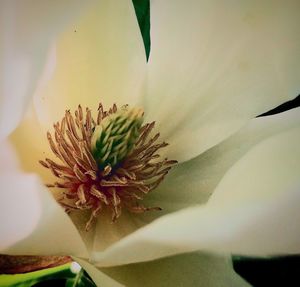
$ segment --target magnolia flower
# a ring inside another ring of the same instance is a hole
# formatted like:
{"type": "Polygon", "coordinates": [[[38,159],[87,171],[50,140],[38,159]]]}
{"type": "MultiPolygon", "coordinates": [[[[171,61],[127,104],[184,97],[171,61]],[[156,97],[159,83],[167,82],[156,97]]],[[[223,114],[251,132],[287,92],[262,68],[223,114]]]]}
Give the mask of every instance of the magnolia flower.
{"type": "MultiPolygon", "coordinates": [[[[276,116],[253,119],[257,115],[297,95],[300,77],[299,64],[298,1],[246,2],[191,1],[187,2],[170,0],[151,3],[151,55],[147,64],[134,11],[130,1],[94,3],[57,38],[49,60],[53,67],[51,76],[39,83],[27,115],[8,140],[14,147],[22,166],[18,168],[12,152],[2,142],[1,153],[1,235],[1,248],[3,253],[16,254],[71,254],[88,271],[99,286],[171,286],[248,286],[231,268],[230,254],[259,255],[298,253],[300,249],[299,216],[300,117],[297,109],[276,116]],[[100,101],[107,108],[115,103],[119,106],[142,107],[146,123],[155,121],[155,127],[162,139],[170,144],[160,155],[178,161],[158,187],[143,198],[146,206],[160,206],[162,210],[133,214],[125,210],[112,225],[110,215],[100,212],[88,232],[85,227],[91,211],[76,211],[68,216],[55,200],[61,191],[50,190],[41,184],[57,181],[38,161],[53,156],[45,133],[52,130],[53,123],[60,121],[67,110],[75,111],[79,104],[96,111],[100,101]]],[[[10,106],[12,118],[15,106],[10,106]]]]}

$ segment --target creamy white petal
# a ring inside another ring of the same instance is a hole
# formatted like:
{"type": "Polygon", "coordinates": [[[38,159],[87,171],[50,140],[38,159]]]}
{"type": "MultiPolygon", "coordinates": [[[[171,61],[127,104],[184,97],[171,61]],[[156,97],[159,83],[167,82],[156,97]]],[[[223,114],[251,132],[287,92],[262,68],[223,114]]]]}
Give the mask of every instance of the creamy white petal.
{"type": "Polygon", "coordinates": [[[40,121],[48,128],[56,121],[62,117],[66,109],[74,110],[80,103],[83,107],[87,106],[96,112],[100,101],[108,108],[115,102],[119,105],[130,104],[136,104],[142,94],[146,63],[146,59],[142,39],[131,0],[121,1],[96,1],[95,5],[91,6],[85,15],[73,22],[68,29],[57,38],[56,47],[56,64],[52,78],[40,88],[35,97],[35,107],[40,121]]]}
{"type": "Polygon", "coordinates": [[[1,67],[0,84],[0,137],[2,138],[8,135],[17,125],[26,109],[28,103],[35,89],[36,84],[42,72],[47,57],[47,53],[52,40],[59,31],[63,29],[69,21],[79,14],[91,1],[59,1],[38,1],[26,0],[22,1],[12,0],[3,0],[0,4],[0,63],[1,67]]]}
{"type": "Polygon", "coordinates": [[[187,254],[175,256],[158,260],[152,262],[133,264],[125,266],[106,268],[101,269],[103,272],[127,286],[134,287],[138,287],[142,286],[147,287],[153,286],[166,287],[176,286],[183,287],[203,286],[208,287],[251,286],[247,283],[234,272],[230,258],[220,257],[208,254],[194,253],[190,254],[187,254]]]}
{"type": "MultiPolygon", "coordinates": [[[[270,219],[293,220],[293,214],[297,213],[292,207],[288,210],[285,209],[295,193],[290,193],[300,179],[298,165],[300,164],[299,155],[299,114],[297,109],[290,112],[271,117],[257,119],[245,129],[207,153],[212,152],[211,165],[212,178],[216,173],[216,182],[212,179],[207,183],[208,188],[214,188],[219,183],[210,201],[205,205],[187,209],[164,216],[143,228],[126,237],[103,252],[94,254],[94,260],[103,265],[123,264],[149,260],[166,256],[199,249],[206,249],[212,251],[222,251],[238,253],[241,246],[245,246],[243,253],[248,254],[255,253],[255,246],[258,254],[274,253],[294,252],[298,249],[297,232],[297,222],[291,227],[290,234],[282,233],[280,227],[277,231],[282,235],[276,237],[276,242],[272,244],[267,240],[263,241],[260,250],[253,240],[259,238],[258,233],[264,229],[269,236],[276,228],[276,222],[271,222],[270,219]],[[240,234],[244,225],[249,229],[249,224],[255,233],[255,226],[259,226],[256,233],[246,241],[248,234],[240,234]],[[256,221],[263,222],[264,217],[270,224],[270,230],[267,225],[260,226],[251,223],[256,221]],[[220,157],[220,166],[218,167],[214,157],[220,157]],[[286,196],[287,203],[283,203],[282,197],[286,196]],[[277,218],[273,214],[278,210],[277,218]],[[283,239],[290,241],[288,245],[283,239]],[[233,186],[238,182],[240,186],[233,186]],[[260,214],[257,210],[264,210],[260,214]],[[241,243],[235,245],[236,241],[241,243]],[[223,179],[219,182],[224,173],[223,179]]],[[[191,203],[188,196],[178,195],[180,191],[188,193],[197,201],[197,182],[199,186],[199,191],[205,192],[200,187],[206,183],[201,183],[201,167],[195,165],[198,169],[200,179],[187,184],[192,190],[191,194],[188,189],[184,190],[178,183],[179,191],[175,193],[175,198],[181,198],[191,203]]],[[[199,193],[199,201],[203,201],[203,196],[199,193]]],[[[187,175],[187,180],[191,179],[187,175]]]]}
{"type": "Polygon", "coordinates": [[[28,254],[43,255],[66,254],[76,254],[82,256],[87,256],[86,248],[82,241],[80,236],[69,218],[55,201],[51,195],[40,182],[35,175],[23,173],[15,167],[11,165],[7,153],[4,159],[2,157],[3,146],[1,146],[1,161],[3,165],[0,172],[0,183],[1,187],[0,200],[0,232],[1,234],[0,247],[2,253],[13,254],[28,254]],[[8,163],[8,169],[4,168],[8,163]]]}
{"type": "Polygon", "coordinates": [[[149,73],[148,90],[145,104],[148,117],[157,121],[159,129],[170,144],[168,155],[181,161],[194,157],[216,144],[235,132],[250,119],[299,94],[300,90],[300,52],[299,16],[300,2],[296,0],[286,1],[231,1],[222,2],[215,0],[200,1],[194,0],[186,1],[151,1],[151,53],[149,63],[149,73]]]}
{"type": "Polygon", "coordinates": [[[119,283],[115,280],[108,276],[100,270],[98,269],[93,265],[87,261],[77,257],[73,257],[73,259],[77,261],[85,270],[90,276],[93,280],[96,285],[96,286],[105,287],[121,287],[125,285],[123,285],[119,283]]]}
{"type": "Polygon", "coordinates": [[[256,144],[271,136],[300,125],[300,109],[298,108],[283,113],[272,116],[253,119],[249,123],[237,133],[207,151],[194,159],[180,164],[172,169],[160,186],[146,197],[147,205],[160,206],[166,212],[170,212],[194,205],[205,203],[213,192],[215,188],[229,168],[256,144]]]}
{"type": "Polygon", "coordinates": [[[257,145],[232,167],[221,181],[211,199],[206,206],[191,208],[174,214],[159,220],[145,231],[144,235],[148,240],[152,239],[164,244],[169,244],[181,250],[193,248],[206,249],[222,252],[229,252],[246,255],[274,255],[300,252],[300,226],[299,222],[300,180],[299,174],[300,160],[299,142],[300,138],[300,127],[294,129],[273,137],[257,145]]]}

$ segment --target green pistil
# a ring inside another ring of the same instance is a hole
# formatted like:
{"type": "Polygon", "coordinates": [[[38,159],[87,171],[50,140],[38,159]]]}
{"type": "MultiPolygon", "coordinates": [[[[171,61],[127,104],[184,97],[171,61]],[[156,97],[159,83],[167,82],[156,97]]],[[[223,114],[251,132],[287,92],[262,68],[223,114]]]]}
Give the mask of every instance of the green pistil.
{"type": "Polygon", "coordinates": [[[95,129],[91,141],[92,149],[92,153],[100,169],[104,169],[105,166],[109,165],[113,168],[127,156],[134,146],[139,136],[139,131],[143,122],[143,110],[136,108],[128,110],[124,109],[119,111],[104,118],[100,124],[95,129]]]}

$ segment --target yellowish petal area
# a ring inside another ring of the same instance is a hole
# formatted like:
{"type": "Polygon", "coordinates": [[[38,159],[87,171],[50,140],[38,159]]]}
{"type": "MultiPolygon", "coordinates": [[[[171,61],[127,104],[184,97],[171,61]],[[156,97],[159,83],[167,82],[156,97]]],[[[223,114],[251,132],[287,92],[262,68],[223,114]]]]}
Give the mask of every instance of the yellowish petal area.
{"type": "Polygon", "coordinates": [[[232,267],[232,263],[230,257],[221,256],[219,257],[211,254],[199,253],[190,253],[171,257],[144,263],[132,264],[124,266],[107,268],[100,268],[100,270],[126,286],[135,287],[143,286],[148,287],[156,286],[163,287],[171,287],[175,286],[186,287],[202,286],[211,287],[227,287],[229,286],[234,287],[251,286],[247,283],[235,273],[232,267]]]}
{"type": "Polygon", "coordinates": [[[100,266],[107,266],[152,260],[174,254],[201,249],[213,251],[260,255],[290,252],[297,252],[299,245],[299,233],[300,227],[297,220],[299,209],[295,208],[298,203],[298,196],[295,190],[299,181],[299,126],[300,120],[299,111],[295,109],[286,113],[270,117],[256,119],[243,130],[191,162],[192,171],[188,168],[177,174],[179,178],[177,182],[174,176],[170,175],[174,182],[168,183],[174,188],[166,189],[170,194],[162,190],[156,194],[156,203],[161,193],[162,197],[161,204],[162,208],[166,207],[169,211],[175,211],[185,207],[189,207],[160,218],[119,241],[103,252],[95,252],[92,257],[100,266]],[[205,205],[198,204],[206,202],[211,193],[214,193],[205,205]],[[172,193],[175,199],[172,207],[172,193]],[[294,206],[286,207],[294,201],[294,206]],[[284,228],[290,222],[290,228],[284,228]],[[193,180],[188,174],[193,174],[193,180]],[[207,167],[200,165],[206,163],[207,167]],[[260,226],[257,222],[264,223],[260,226]],[[205,186],[208,190],[206,194],[205,186]]]}
{"type": "Polygon", "coordinates": [[[170,144],[168,155],[180,161],[185,161],[198,155],[230,136],[240,128],[250,119],[298,95],[300,91],[300,36],[299,32],[300,20],[299,16],[300,2],[296,0],[286,1],[231,1],[221,2],[216,0],[210,1],[189,0],[191,1],[170,0],[151,2],[151,52],[149,63],[148,91],[145,101],[145,114],[152,120],[156,120],[161,133],[170,144]]]}
{"type": "Polygon", "coordinates": [[[3,0],[0,4],[0,63],[2,71],[0,77],[0,137],[3,138],[9,134],[17,125],[21,119],[25,111],[42,72],[47,58],[47,52],[54,37],[74,18],[79,15],[81,11],[89,5],[91,1],[53,1],[49,0],[36,2],[31,0],[17,1],[19,0],[3,0]]]}
{"type": "MultiPolygon", "coordinates": [[[[9,139],[16,151],[17,155],[19,159],[21,168],[26,172],[35,173],[41,178],[44,183],[52,183],[58,179],[52,175],[51,171],[47,170],[46,168],[42,167],[39,161],[48,158],[55,160],[55,157],[52,152],[48,141],[46,133],[41,126],[38,121],[35,111],[31,108],[27,113],[21,123],[17,128],[12,134],[9,139]]],[[[53,125],[49,126],[49,131],[52,132],[53,130],[53,125]]]]}
{"type": "Polygon", "coordinates": [[[57,38],[56,45],[56,56],[53,60],[55,66],[52,78],[41,86],[35,96],[35,107],[40,123],[47,128],[55,121],[61,118],[67,108],[74,111],[78,104],[96,111],[100,101],[107,108],[115,102],[119,105],[130,104],[135,105],[142,95],[146,61],[142,40],[133,6],[131,0],[119,1],[106,1],[96,1],[82,17],[72,23],[68,29],[57,38]]]}
{"type": "Polygon", "coordinates": [[[76,254],[82,256],[87,256],[86,249],[75,227],[65,213],[57,204],[52,196],[41,183],[38,177],[32,174],[25,173],[18,168],[14,162],[15,159],[11,149],[7,152],[7,146],[1,145],[1,162],[3,165],[0,170],[0,216],[1,220],[0,229],[1,236],[0,245],[1,253],[18,255],[21,254],[45,255],[76,254]]]}

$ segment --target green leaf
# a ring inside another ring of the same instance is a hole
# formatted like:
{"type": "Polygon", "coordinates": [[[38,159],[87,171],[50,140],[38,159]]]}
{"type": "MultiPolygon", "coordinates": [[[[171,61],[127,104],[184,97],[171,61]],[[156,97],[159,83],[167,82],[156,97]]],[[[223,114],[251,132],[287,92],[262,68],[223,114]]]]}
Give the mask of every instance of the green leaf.
{"type": "Polygon", "coordinates": [[[71,272],[70,267],[70,263],[51,268],[41,270],[22,274],[6,275],[0,275],[0,287],[5,287],[9,286],[14,287],[30,287],[37,283],[52,279],[65,279],[74,277],[75,275],[71,272]]]}
{"type": "Polygon", "coordinates": [[[134,6],[138,21],[141,32],[143,38],[145,49],[147,60],[148,60],[150,52],[151,45],[150,32],[150,0],[132,0],[134,6]]]}
{"type": "Polygon", "coordinates": [[[97,287],[85,271],[82,269],[77,273],[72,272],[71,267],[71,262],[63,265],[45,269],[37,271],[21,274],[5,275],[7,274],[0,275],[0,287],[29,287],[34,286],[39,283],[39,286],[50,286],[48,282],[53,282],[53,286],[57,286],[56,284],[57,280],[65,281],[65,287],[97,287]]]}

